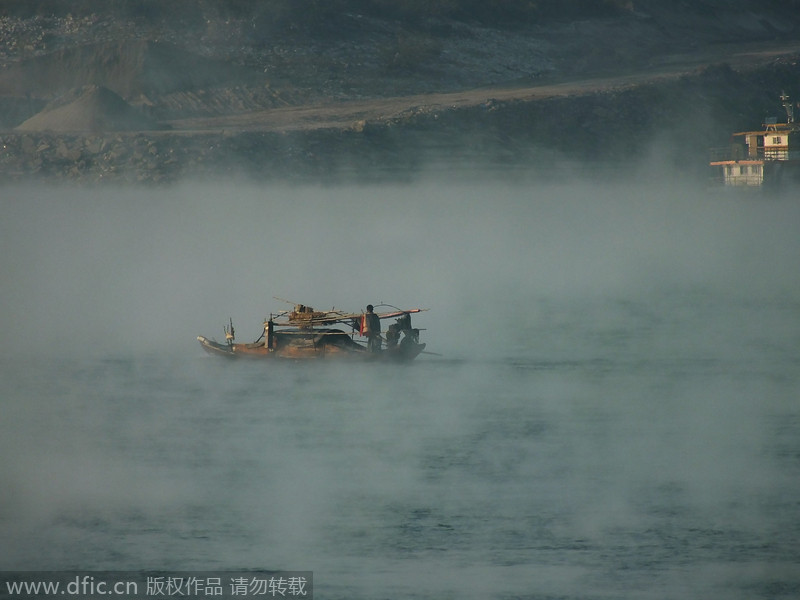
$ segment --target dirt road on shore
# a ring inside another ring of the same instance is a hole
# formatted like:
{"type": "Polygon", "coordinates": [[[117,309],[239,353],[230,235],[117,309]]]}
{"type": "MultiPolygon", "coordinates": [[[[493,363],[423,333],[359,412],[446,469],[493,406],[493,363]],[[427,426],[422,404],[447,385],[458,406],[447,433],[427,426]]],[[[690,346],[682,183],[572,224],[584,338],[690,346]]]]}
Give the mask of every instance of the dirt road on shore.
{"type": "Polygon", "coordinates": [[[193,133],[207,131],[281,131],[327,129],[360,129],[368,122],[384,122],[419,113],[427,113],[476,106],[494,101],[535,101],[549,98],[590,94],[676,78],[715,64],[727,64],[736,69],[761,66],[783,56],[800,55],[800,41],[767,44],[727,45],[707,48],[690,53],[661,57],[645,70],[581,79],[542,82],[541,84],[483,88],[453,92],[346,101],[266,110],[216,117],[173,120],[164,122],[174,132],[193,133]]]}

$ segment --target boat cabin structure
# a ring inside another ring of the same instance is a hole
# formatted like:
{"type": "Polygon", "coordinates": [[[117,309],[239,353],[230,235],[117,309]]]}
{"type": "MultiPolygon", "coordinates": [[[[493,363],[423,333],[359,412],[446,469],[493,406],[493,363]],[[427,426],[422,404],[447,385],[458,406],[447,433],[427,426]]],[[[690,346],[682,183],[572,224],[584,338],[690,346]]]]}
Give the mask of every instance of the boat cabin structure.
{"type": "Polygon", "coordinates": [[[310,359],[345,358],[369,361],[384,361],[405,362],[412,361],[425,350],[426,344],[419,341],[420,329],[412,327],[411,315],[427,309],[400,309],[386,305],[378,305],[392,310],[373,312],[373,307],[369,305],[366,312],[348,313],[333,309],[329,311],[317,311],[307,305],[295,304],[292,310],[274,314],[264,321],[261,336],[252,343],[240,343],[236,341],[233,323],[229,318],[229,325],[224,327],[225,343],[199,335],[197,339],[203,349],[210,354],[227,358],[288,359],[303,360],[310,359]],[[383,332],[380,321],[395,319],[383,332]]]}
{"type": "Polygon", "coordinates": [[[795,122],[794,107],[787,94],[783,93],[781,99],[787,114],[787,122],[779,123],[776,117],[765,119],[761,130],[732,133],[730,147],[716,152],[709,164],[716,170],[716,179],[726,186],[741,187],[780,186],[789,183],[800,184],[800,124],[795,122]]]}

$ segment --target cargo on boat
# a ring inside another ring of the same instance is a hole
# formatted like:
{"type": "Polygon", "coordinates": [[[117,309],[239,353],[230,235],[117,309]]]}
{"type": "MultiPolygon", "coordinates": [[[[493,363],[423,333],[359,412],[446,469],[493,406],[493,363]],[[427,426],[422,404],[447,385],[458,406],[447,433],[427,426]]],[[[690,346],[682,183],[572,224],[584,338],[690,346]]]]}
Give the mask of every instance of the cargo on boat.
{"type": "Polygon", "coordinates": [[[348,313],[336,310],[317,311],[308,306],[296,304],[291,311],[273,314],[264,322],[261,336],[252,343],[237,343],[232,320],[224,327],[225,342],[221,343],[203,336],[196,337],[202,348],[210,354],[227,358],[284,359],[304,360],[309,359],[339,358],[372,361],[411,361],[424,351],[426,344],[419,341],[420,329],[411,327],[411,315],[426,309],[398,309],[394,307],[384,312],[374,312],[373,305],[368,305],[365,313],[348,313]],[[383,333],[381,326],[381,320],[395,319],[383,333]]]}

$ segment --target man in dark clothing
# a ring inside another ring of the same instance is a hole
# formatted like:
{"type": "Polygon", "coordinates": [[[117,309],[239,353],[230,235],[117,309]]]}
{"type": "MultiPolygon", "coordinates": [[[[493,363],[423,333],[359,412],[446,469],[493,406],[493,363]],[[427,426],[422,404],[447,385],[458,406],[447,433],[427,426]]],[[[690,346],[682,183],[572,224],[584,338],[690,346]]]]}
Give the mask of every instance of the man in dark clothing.
{"type": "Polygon", "coordinates": [[[380,319],[373,311],[374,308],[371,304],[366,307],[366,313],[364,318],[365,332],[368,339],[367,348],[372,352],[379,352],[382,346],[380,319]]]}

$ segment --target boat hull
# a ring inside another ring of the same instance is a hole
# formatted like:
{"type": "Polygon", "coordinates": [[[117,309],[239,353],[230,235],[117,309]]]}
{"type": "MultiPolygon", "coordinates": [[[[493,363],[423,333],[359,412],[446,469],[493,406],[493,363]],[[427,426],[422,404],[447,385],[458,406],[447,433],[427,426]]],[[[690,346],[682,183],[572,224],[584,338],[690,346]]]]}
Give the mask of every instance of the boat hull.
{"type": "Polygon", "coordinates": [[[291,343],[277,344],[275,348],[268,348],[263,344],[222,344],[199,335],[197,339],[202,349],[211,355],[228,359],[297,360],[313,360],[334,359],[355,360],[369,362],[411,362],[424,351],[426,343],[402,344],[376,352],[372,352],[349,339],[349,343],[321,343],[319,339],[310,338],[299,343],[295,340],[291,343]]]}

